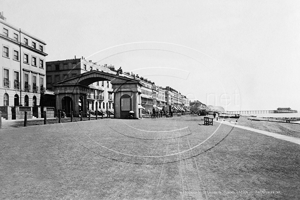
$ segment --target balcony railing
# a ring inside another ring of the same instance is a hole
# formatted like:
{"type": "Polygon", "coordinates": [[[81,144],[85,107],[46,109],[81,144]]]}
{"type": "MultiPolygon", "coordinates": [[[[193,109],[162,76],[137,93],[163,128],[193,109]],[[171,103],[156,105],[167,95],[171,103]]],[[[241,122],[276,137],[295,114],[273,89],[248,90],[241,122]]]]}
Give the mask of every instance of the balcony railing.
{"type": "Polygon", "coordinates": [[[99,100],[103,101],[104,99],[104,95],[98,95],[97,94],[96,99],[99,100]]]}
{"type": "Polygon", "coordinates": [[[39,92],[38,91],[38,86],[34,85],[33,84],[32,91],[35,93],[39,92]]]}
{"type": "Polygon", "coordinates": [[[9,88],[10,86],[10,82],[8,78],[4,78],[4,87],[9,88]]]}
{"type": "Polygon", "coordinates": [[[25,92],[30,92],[30,85],[29,84],[25,82],[24,89],[25,92]]]}
{"type": "Polygon", "coordinates": [[[18,80],[14,80],[14,89],[19,89],[19,81],[18,80]]]}
{"type": "Polygon", "coordinates": [[[94,94],[88,94],[87,97],[89,99],[94,99],[94,94]]]}
{"type": "Polygon", "coordinates": [[[41,85],[40,88],[40,93],[44,93],[45,91],[45,89],[43,85],[41,85]]]}

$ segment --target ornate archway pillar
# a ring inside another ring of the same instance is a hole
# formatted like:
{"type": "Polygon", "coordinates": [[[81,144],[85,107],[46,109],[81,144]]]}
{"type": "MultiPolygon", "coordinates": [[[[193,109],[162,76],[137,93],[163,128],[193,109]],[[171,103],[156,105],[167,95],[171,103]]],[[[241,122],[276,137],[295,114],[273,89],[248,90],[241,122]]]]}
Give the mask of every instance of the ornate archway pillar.
{"type": "MultiPolygon", "coordinates": [[[[121,97],[126,94],[130,96],[131,100],[131,109],[134,113],[134,118],[139,118],[139,110],[138,105],[140,101],[141,87],[141,85],[138,80],[127,80],[115,79],[111,81],[113,89],[114,95],[114,117],[117,118],[126,118],[121,113],[121,97]]],[[[129,116],[129,111],[128,114],[129,116]]]]}

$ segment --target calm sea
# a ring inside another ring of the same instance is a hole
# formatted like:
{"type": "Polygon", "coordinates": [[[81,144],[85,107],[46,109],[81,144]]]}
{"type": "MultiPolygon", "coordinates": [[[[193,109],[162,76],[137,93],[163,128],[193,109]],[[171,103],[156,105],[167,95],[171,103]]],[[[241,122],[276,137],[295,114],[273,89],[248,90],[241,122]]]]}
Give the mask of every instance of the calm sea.
{"type": "MultiPolygon", "coordinates": [[[[299,112],[297,113],[276,113],[262,114],[258,114],[254,116],[261,117],[275,117],[279,118],[286,117],[291,118],[295,117],[300,118],[300,114],[299,112]]],[[[300,124],[300,121],[293,121],[293,123],[295,123],[300,124]]]]}
{"type": "Polygon", "coordinates": [[[255,114],[255,116],[260,117],[299,117],[300,119],[300,114],[299,112],[297,113],[276,113],[260,114],[255,114]]]}

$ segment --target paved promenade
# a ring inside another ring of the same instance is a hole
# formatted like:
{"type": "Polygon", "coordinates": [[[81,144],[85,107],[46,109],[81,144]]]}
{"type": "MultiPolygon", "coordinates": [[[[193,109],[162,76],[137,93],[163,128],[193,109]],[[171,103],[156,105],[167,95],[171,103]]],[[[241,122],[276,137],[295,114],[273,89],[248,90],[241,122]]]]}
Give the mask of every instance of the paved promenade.
{"type": "Polygon", "coordinates": [[[268,131],[260,130],[244,126],[238,125],[234,122],[224,121],[216,121],[218,122],[225,125],[233,126],[233,127],[242,129],[247,130],[261,134],[272,137],[278,139],[294,143],[300,145],[300,139],[298,138],[292,137],[270,132],[268,131]]]}
{"type": "Polygon", "coordinates": [[[6,199],[173,199],[300,199],[300,192],[297,188],[300,184],[299,164],[300,146],[246,130],[216,123],[212,126],[204,126],[200,116],[182,116],[180,117],[136,120],[102,119],[89,121],[33,126],[0,130],[0,178],[0,197],[6,199]]]}

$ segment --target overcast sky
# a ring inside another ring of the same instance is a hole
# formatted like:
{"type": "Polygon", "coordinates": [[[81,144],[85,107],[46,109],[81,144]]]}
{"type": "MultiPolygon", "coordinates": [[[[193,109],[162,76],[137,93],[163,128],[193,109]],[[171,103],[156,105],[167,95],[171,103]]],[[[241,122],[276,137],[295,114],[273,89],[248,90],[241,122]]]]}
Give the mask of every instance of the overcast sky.
{"type": "Polygon", "coordinates": [[[74,58],[74,56],[81,57],[103,64],[111,64],[117,67],[122,66],[123,71],[133,72],[150,79],[158,85],[165,86],[169,85],[192,99],[197,99],[207,104],[220,105],[229,110],[275,109],[279,107],[290,107],[300,111],[300,1],[251,0],[203,1],[183,1],[167,0],[137,1],[65,0],[46,0],[42,1],[34,0],[0,0],[0,8],[9,23],[24,30],[41,39],[47,43],[46,49],[48,61],[74,58]]]}

